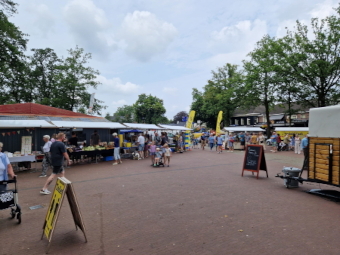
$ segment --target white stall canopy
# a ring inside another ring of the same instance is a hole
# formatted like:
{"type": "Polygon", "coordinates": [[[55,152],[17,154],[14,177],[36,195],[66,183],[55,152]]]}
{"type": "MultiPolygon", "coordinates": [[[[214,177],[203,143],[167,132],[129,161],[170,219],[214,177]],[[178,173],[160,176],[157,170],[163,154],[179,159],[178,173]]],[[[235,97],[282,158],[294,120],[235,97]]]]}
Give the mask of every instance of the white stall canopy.
{"type": "Polygon", "coordinates": [[[159,124],[158,126],[164,129],[169,130],[177,130],[188,131],[192,130],[192,129],[181,126],[175,126],[167,125],[159,124]]]}
{"type": "Polygon", "coordinates": [[[96,122],[76,121],[52,121],[52,122],[56,127],[61,128],[89,128],[102,129],[100,128],[107,129],[123,129],[127,127],[119,123],[113,122],[96,122]]]}
{"type": "Polygon", "coordinates": [[[275,131],[280,132],[284,132],[297,131],[308,132],[309,130],[309,128],[307,127],[277,127],[276,126],[275,131]]]}
{"type": "Polygon", "coordinates": [[[265,132],[265,130],[260,128],[261,127],[253,127],[240,126],[236,127],[224,127],[224,131],[225,130],[229,132],[265,132]]]}
{"type": "Polygon", "coordinates": [[[156,130],[163,129],[159,127],[154,124],[148,124],[132,123],[123,123],[126,127],[124,128],[135,129],[150,130],[150,129],[152,130],[156,130]]]}
{"type": "Polygon", "coordinates": [[[50,123],[45,120],[0,120],[0,128],[55,128],[57,127],[50,123]]]}
{"type": "Polygon", "coordinates": [[[339,138],[340,136],[339,129],[340,131],[340,105],[334,105],[336,106],[331,106],[318,108],[314,108],[310,109],[309,116],[309,136],[314,137],[324,137],[339,138]]]}

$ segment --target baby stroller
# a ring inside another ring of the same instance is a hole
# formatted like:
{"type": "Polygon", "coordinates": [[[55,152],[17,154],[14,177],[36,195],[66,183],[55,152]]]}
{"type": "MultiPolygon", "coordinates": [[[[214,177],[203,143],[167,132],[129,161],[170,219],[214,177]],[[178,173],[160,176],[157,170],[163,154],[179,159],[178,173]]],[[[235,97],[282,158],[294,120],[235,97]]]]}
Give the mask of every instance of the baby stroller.
{"type": "Polygon", "coordinates": [[[165,167],[164,163],[163,162],[163,156],[159,158],[159,160],[158,165],[155,166],[154,164],[154,167],[158,167],[162,166],[165,167]]]}
{"type": "Polygon", "coordinates": [[[282,141],[283,142],[280,142],[279,146],[278,151],[287,151],[288,149],[288,145],[286,144],[282,141]]]}
{"type": "Polygon", "coordinates": [[[0,210],[4,210],[10,208],[11,208],[11,213],[10,213],[12,220],[15,216],[17,219],[19,225],[21,222],[21,208],[18,203],[17,186],[17,182],[16,178],[12,179],[14,180],[0,181],[0,185],[4,185],[12,183],[14,183],[15,187],[15,189],[9,189],[5,191],[0,191],[0,210]],[[15,209],[13,208],[16,207],[15,209]]]}

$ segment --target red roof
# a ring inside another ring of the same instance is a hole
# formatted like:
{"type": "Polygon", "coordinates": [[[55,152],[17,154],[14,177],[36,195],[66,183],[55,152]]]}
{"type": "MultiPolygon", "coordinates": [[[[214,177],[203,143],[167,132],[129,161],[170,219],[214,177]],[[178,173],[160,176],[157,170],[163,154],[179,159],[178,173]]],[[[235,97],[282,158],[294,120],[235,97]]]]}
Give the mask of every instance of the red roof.
{"type": "Polygon", "coordinates": [[[0,114],[13,115],[27,115],[48,116],[59,116],[76,117],[97,118],[97,117],[67,110],[57,108],[49,106],[33,103],[21,103],[17,104],[0,105],[0,114]]]}

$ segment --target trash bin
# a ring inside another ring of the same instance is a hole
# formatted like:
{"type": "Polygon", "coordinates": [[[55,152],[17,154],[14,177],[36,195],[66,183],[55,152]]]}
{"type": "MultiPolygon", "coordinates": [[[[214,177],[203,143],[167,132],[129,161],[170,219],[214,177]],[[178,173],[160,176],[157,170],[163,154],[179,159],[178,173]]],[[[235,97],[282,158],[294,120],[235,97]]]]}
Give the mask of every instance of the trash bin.
{"type": "MultiPolygon", "coordinates": [[[[291,167],[284,167],[282,170],[283,174],[284,172],[284,177],[299,177],[299,175],[301,171],[302,170],[297,168],[291,167]]],[[[295,180],[288,178],[284,178],[284,184],[286,187],[287,188],[298,188],[299,186],[299,182],[296,180],[295,180]]]]}

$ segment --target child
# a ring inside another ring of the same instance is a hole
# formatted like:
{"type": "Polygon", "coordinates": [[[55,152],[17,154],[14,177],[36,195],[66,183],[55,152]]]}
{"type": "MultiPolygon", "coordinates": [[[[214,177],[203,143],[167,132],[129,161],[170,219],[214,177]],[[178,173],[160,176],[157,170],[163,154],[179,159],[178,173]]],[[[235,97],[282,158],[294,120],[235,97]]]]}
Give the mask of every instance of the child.
{"type": "Polygon", "coordinates": [[[164,157],[164,163],[165,165],[167,161],[168,163],[168,165],[167,165],[169,168],[171,154],[171,150],[168,145],[169,144],[165,144],[164,146],[165,150],[164,157]]]}
{"type": "Polygon", "coordinates": [[[148,158],[149,154],[148,151],[149,153],[149,146],[150,146],[148,142],[145,142],[144,151],[144,157],[147,158],[148,158]]]}
{"type": "Polygon", "coordinates": [[[149,148],[150,156],[152,162],[151,166],[153,166],[155,162],[155,156],[156,148],[155,141],[151,142],[153,143],[149,143],[151,144],[149,148]]]}
{"type": "Polygon", "coordinates": [[[155,157],[155,162],[153,166],[158,166],[159,165],[159,161],[162,155],[162,153],[160,149],[161,148],[156,148],[155,157]]]}

